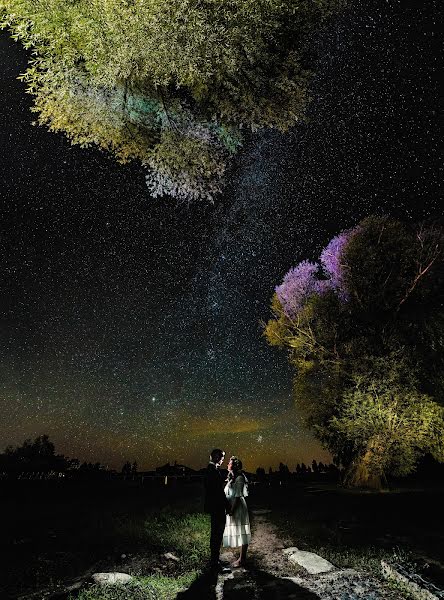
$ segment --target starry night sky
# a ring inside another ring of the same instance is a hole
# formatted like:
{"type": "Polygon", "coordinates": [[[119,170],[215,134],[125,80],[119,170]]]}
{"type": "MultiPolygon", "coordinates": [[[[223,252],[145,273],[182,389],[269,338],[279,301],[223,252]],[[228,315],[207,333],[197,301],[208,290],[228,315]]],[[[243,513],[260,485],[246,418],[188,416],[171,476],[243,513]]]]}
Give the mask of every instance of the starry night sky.
{"type": "Polygon", "coordinates": [[[151,199],[147,193],[142,168],[136,164],[121,166],[99,150],[74,147],[62,136],[30,124],[37,116],[29,111],[32,100],[16,77],[26,69],[27,52],[4,31],[0,33],[1,79],[0,126],[1,143],[0,320],[0,450],[46,432],[55,443],[57,452],[118,468],[127,460],[137,460],[141,469],[176,460],[194,467],[203,467],[212,446],[240,455],[247,470],[287,462],[292,470],[297,462],[330,458],[303,427],[291,394],[291,371],[284,354],[265,345],[260,322],[269,318],[269,302],[275,287],[289,268],[304,258],[315,259],[334,234],[376,211],[411,220],[443,216],[439,197],[438,64],[438,2],[414,3],[375,0],[354,3],[314,43],[318,64],[307,121],[285,136],[274,131],[261,134],[238,157],[224,195],[211,203],[178,204],[170,199],[151,199]]]}

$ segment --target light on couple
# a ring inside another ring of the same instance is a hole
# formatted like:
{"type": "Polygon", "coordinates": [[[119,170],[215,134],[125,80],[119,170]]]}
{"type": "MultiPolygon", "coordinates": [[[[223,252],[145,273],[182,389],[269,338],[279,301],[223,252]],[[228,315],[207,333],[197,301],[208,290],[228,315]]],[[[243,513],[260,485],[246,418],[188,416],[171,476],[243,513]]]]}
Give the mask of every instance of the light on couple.
{"type": "Polygon", "coordinates": [[[240,556],[231,566],[235,568],[245,565],[248,546],[251,540],[250,524],[247,504],[245,498],[248,494],[248,481],[242,470],[242,462],[238,457],[232,456],[228,463],[228,477],[224,481],[220,468],[224,461],[225,452],[219,449],[214,449],[211,453],[205,479],[205,511],[210,514],[211,520],[210,549],[211,549],[210,568],[224,571],[219,559],[221,543],[224,547],[233,548],[240,548],[240,556]]]}

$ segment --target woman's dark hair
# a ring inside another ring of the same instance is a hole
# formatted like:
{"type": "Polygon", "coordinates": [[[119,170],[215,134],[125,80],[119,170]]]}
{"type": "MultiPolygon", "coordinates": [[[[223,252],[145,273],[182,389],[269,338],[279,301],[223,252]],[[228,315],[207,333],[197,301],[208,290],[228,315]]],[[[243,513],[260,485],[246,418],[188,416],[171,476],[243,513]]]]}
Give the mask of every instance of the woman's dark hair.
{"type": "Polygon", "coordinates": [[[238,475],[242,475],[245,481],[245,483],[248,483],[247,477],[246,477],[244,472],[242,470],[242,461],[236,456],[231,456],[229,463],[231,460],[232,466],[232,470],[231,474],[229,471],[229,480],[230,480],[234,481],[238,475]]]}
{"type": "Polygon", "coordinates": [[[237,472],[241,472],[242,470],[242,462],[237,456],[233,456],[230,458],[231,464],[232,462],[233,471],[237,472]]]}

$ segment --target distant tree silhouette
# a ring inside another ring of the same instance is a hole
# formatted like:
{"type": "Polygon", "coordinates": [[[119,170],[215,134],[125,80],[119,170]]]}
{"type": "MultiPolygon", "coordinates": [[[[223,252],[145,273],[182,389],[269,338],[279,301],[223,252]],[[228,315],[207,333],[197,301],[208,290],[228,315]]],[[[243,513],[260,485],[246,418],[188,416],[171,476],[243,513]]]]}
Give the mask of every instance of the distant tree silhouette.
{"type": "Polygon", "coordinates": [[[313,459],[312,464],[312,470],[314,474],[316,474],[320,472],[320,469],[315,459],[314,461],[313,459]]]}
{"type": "Polygon", "coordinates": [[[279,472],[282,473],[289,473],[289,470],[287,465],[281,462],[279,464],[279,472]]]}
{"type": "Polygon", "coordinates": [[[77,471],[77,475],[80,479],[87,480],[95,480],[102,479],[106,476],[107,472],[106,468],[99,462],[94,463],[88,462],[83,462],[80,466],[77,471]]]}
{"type": "Polygon", "coordinates": [[[287,465],[281,462],[280,461],[279,468],[279,479],[282,481],[288,481],[289,477],[290,477],[290,473],[289,469],[287,465]]]}
{"type": "Polygon", "coordinates": [[[123,466],[121,471],[123,475],[128,476],[132,473],[132,467],[130,462],[128,460],[123,466]]]}
{"type": "Polygon", "coordinates": [[[26,439],[21,446],[14,447],[10,445],[6,448],[4,454],[0,455],[0,468],[9,473],[34,472],[46,473],[50,471],[61,472],[65,472],[70,468],[71,464],[70,460],[64,456],[55,454],[55,446],[49,439],[47,434],[36,437],[34,441],[30,439],[26,439]]]}
{"type": "Polygon", "coordinates": [[[71,479],[103,479],[109,472],[106,467],[99,462],[93,463],[81,462],[76,458],[70,458],[60,454],[56,454],[54,443],[50,440],[48,435],[44,434],[36,437],[33,441],[27,438],[21,446],[14,447],[10,444],[0,456],[0,473],[6,473],[8,478],[30,478],[49,479],[58,478],[61,474],[71,479]]]}
{"type": "Polygon", "coordinates": [[[262,482],[265,481],[266,476],[265,469],[261,467],[258,467],[256,471],[257,479],[262,482]]]}

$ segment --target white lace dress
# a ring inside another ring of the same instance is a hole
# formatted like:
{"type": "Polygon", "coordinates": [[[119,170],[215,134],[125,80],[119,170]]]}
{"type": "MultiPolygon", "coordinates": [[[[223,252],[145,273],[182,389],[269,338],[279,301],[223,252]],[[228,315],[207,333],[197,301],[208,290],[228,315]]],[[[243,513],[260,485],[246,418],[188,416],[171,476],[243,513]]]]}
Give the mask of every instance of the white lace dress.
{"type": "Polygon", "coordinates": [[[233,548],[248,544],[250,543],[251,539],[250,523],[249,519],[248,508],[244,497],[248,495],[248,489],[243,476],[239,474],[233,482],[229,482],[225,487],[225,493],[232,506],[236,497],[241,499],[233,515],[227,515],[226,520],[226,524],[223,536],[223,546],[233,548]]]}

